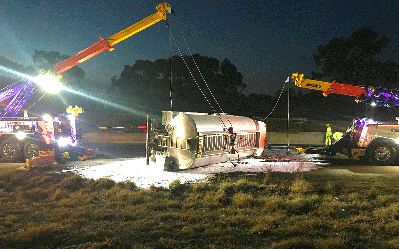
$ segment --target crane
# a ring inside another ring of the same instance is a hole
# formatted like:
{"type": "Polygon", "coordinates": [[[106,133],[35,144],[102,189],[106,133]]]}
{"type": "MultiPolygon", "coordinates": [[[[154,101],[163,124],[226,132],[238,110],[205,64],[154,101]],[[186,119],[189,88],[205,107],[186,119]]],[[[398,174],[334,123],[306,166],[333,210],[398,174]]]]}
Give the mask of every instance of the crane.
{"type": "Polygon", "coordinates": [[[156,6],[157,12],[136,23],[121,31],[113,35],[106,39],[99,37],[100,41],[85,49],[70,57],[65,60],[58,63],[53,67],[58,75],[73,67],[106,50],[110,51],[114,50],[114,45],[145,29],[150,26],[162,20],[166,20],[166,14],[172,12],[170,5],[165,2],[156,6]]]}
{"type": "MultiPolygon", "coordinates": [[[[166,20],[166,14],[172,13],[172,9],[168,3],[164,2],[159,4],[156,6],[157,12],[130,26],[106,39],[99,37],[100,41],[70,57],[56,64],[50,71],[51,72],[57,74],[60,78],[62,73],[83,62],[106,50],[110,51],[114,50],[114,45],[145,29],[162,20],[166,20]]],[[[26,80],[25,82],[15,86],[10,86],[4,89],[0,94],[0,103],[12,97],[14,98],[9,102],[1,116],[6,118],[10,113],[14,117],[17,115],[27,100],[34,91],[35,85],[31,80],[26,80]]]]}
{"type": "Polygon", "coordinates": [[[323,91],[323,95],[327,97],[331,93],[356,97],[355,102],[363,102],[380,103],[387,107],[395,106],[399,106],[399,89],[384,89],[381,87],[364,87],[345,84],[334,82],[326,82],[308,79],[304,79],[304,74],[297,73],[293,73],[290,80],[294,82],[296,86],[315,90],[323,91]]]}

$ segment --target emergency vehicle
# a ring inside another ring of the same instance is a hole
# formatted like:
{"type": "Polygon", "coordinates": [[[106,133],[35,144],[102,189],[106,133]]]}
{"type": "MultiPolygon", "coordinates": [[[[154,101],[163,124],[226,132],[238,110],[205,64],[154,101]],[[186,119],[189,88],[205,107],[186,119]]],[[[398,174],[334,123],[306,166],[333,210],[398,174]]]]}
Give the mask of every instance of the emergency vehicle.
{"type": "MultiPolygon", "coordinates": [[[[365,118],[360,120],[358,119],[353,120],[352,127],[338,140],[333,144],[324,149],[308,149],[304,151],[308,153],[334,156],[337,152],[355,159],[366,159],[374,165],[393,165],[397,163],[399,156],[399,124],[397,123],[375,121],[365,118]]],[[[396,89],[384,89],[381,87],[368,87],[356,86],[338,83],[334,81],[332,83],[307,79],[304,79],[304,74],[292,73],[291,80],[299,87],[322,91],[324,96],[328,96],[331,93],[356,97],[355,102],[368,102],[374,104],[378,103],[387,107],[399,106],[399,91],[396,89]]]]}
{"type": "Polygon", "coordinates": [[[61,152],[67,149],[68,146],[76,147],[78,143],[76,136],[76,130],[73,115],[61,116],[60,117],[52,118],[50,116],[38,117],[12,117],[0,118],[0,158],[2,162],[15,162],[33,158],[39,155],[40,151],[54,150],[56,152],[61,152]]]}

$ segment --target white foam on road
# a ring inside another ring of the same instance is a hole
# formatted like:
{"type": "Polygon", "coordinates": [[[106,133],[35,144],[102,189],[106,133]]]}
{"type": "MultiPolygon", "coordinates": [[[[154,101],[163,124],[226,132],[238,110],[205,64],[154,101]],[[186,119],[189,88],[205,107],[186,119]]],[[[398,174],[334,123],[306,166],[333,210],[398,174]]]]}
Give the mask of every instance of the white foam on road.
{"type": "Polygon", "coordinates": [[[116,160],[112,162],[95,166],[76,166],[62,172],[73,172],[81,175],[86,178],[97,179],[104,177],[107,177],[117,182],[129,180],[135,183],[140,188],[147,188],[153,185],[158,187],[160,186],[167,187],[173,180],[180,179],[181,183],[192,182],[197,182],[205,179],[208,175],[198,174],[194,174],[175,172],[171,172],[163,171],[163,163],[151,163],[147,166],[145,158],[134,158],[136,159],[122,160],[116,160]]]}
{"type": "Polygon", "coordinates": [[[78,162],[70,164],[72,167],[62,172],[73,172],[81,175],[86,178],[97,179],[107,177],[117,182],[129,180],[133,182],[140,188],[147,188],[153,185],[159,187],[168,187],[171,182],[179,178],[181,183],[192,182],[197,182],[206,180],[209,176],[218,173],[240,172],[249,173],[255,173],[271,171],[280,172],[289,172],[308,171],[320,168],[311,157],[304,157],[299,161],[297,157],[295,161],[283,161],[271,162],[264,159],[243,159],[238,162],[237,161],[215,164],[207,166],[191,169],[174,172],[168,172],[163,170],[163,161],[159,160],[157,163],[151,162],[147,166],[145,158],[125,159],[119,159],[104,161],[97,165],[92,161],[88,166],[82,165],[78,162]]]}

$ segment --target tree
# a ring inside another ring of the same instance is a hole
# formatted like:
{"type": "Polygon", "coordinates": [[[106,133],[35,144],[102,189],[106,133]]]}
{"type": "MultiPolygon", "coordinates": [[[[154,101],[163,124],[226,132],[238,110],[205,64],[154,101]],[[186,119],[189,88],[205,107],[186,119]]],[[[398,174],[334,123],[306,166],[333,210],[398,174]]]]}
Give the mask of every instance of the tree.
{"type": "Polygon", "coordinates": [[[381,36],[369,27],[365,27],[354,31],[349,38],[343,37],[331,39],[328,44],[319,46],[318,53],[314,55],[315,64],[320,67],[321,72],[312,72],[313,78],[318,79],[322,79],[330,81],[335,80],[340,83],[356,85],[365,85],[390,87],[395,85],[395,80],[399,75],[398,64],[393,62],[381,62],[376,59],[377,55],[386,48],[389,42],[387,37],[381,36]]]}
{"type": "Polygon", "coordinates": [[[225,86],[226,92],[240,92],[244,90],[247,86],[247,85],[242,82],[243,78],[243,75],[239,72],[238,72],[236,67],[227,59],[226,59],[221,63],[220,67],[223,78],[223,82],[225,86]]]}
{"type": "Polygon", "coordinates": [[[172,83],[172,93],[174,109],[179,111],[220,112],[215,100],[219,102],[219,104],[225,112],[237,111],[238,101],[242,102],[244,98],[241,92],[246,86],[242,82],[243,76],[231,62],[226,59],[221,63],[216,59],[196,54],[192,56],[172,56],[170,65],[170,59],[159,59],[153,62],[146,60],[137,60],[132,66],[126,65],[120,75],[119,79],[113,77],[110,93],[118,93],[124,96],[125,99],[134,99],[142,104],[150,102],[152,106],[161,109],[166,110],[170,109],[169,91],[170,79],[172,83]],[[213,109],[209,106],[213,104],[213,109]]]}
{"type": "MultiPolygon", "coordinates": [[[[63,94],[53,95],[45,94],[46,98],[41,100],[39,106],[35,105],[34,107],[37,108],[40,106],[47,105],[47,107],[42,109],[48,109],[48,106],[52,106],[52,109],[57,110],[56,112],[61,113],[65,111],[65,107],[71,105],[87,105],[88,99],[78,95],[64,91],[61,93],[63,94]]],[[[49,70],[54,73],[54,66],[58,63],[70,57],[67,55],[63,55],[58,52],[54,51],[49,52],[36,49],[32,57],[34,63],[37,70],[43,70],[46,72],[49,70]]],[[[65,87],[70,88],[77,90],[77,89],[82,90],[80,89],[88,88],[84,83],[85,78],[85,74],[84,70],[77,66],[76,66],[62,73],[62,77],[61,82],[65,87]]],[[[44,94],[41,90],[39,94],[44,94]]],[[[36,100],[41,96],[34,98],[36,100]]],[[[34,96],[30,97],[33,98],[34,96]]]]}
{"type": "MultiPolygon", "coordinates": [[[[1,66],[7,69],[11,69],[21,73],[32,74],[33,72],[33,67],[31,66],[26,67],[20,64],[16,63],[5,57],[1,56],[0,57],[0,66],[1,66]]],[[[9,73],[9,76],[12,77],[19,77],[21,76],[14,75],[16,74],[9,73]]]]}
{"type": "MultiPolygon", "coordinates": [[[[48,52],[41,50],[35,50],[35,51],[32,57],[36,67],[46,71],[51,70],[58,63],[70,57],[66,55],[62,55],[58,52],[54,51],[48,52]]],[[[63,83],[67,86],[78,87],[82,87],[81,81],[85,78],[85,74],[84,70],[77,66],[76,66],[68,70],[63,73],[63,83]]]]}

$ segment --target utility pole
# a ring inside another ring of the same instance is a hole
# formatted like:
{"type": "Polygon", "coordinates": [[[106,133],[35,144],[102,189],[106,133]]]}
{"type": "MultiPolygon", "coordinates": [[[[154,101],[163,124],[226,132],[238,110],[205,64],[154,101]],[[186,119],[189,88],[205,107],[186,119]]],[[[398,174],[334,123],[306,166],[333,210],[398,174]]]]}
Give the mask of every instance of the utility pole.
{"type": "Polygon", "coordinates": [[[289,86],[290,81],[288,77],[287,79],[288,85],[288,91],[287,89],[288,93],[287,106],[287,155],[289,152],[289,145],[290,147],[289,138],[289,129],[290,113],[290,84],[289,86]]]}
{"type": "Polygon", "coordinates": [[[170,64],[170,108],[172,112],[173,110],[172,93],[172,36],[171,29],[169,29],[170,33],[170,60],[169,58],[170,64]]]}

